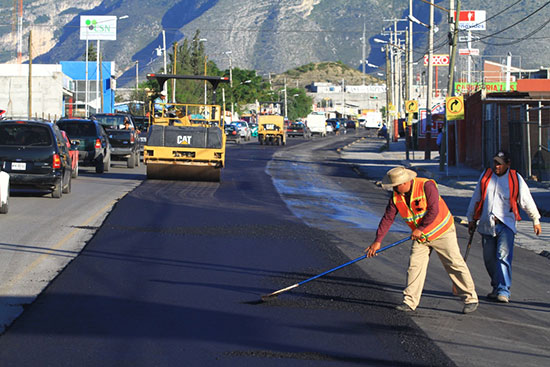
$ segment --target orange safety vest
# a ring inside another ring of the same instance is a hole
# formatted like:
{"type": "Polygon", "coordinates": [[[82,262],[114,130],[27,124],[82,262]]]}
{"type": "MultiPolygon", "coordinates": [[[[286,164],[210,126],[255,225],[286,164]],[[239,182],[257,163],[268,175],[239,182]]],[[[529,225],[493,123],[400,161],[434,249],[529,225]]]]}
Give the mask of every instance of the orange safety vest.
{"type": "MultiPolygon", "coordinates": [[[[517,221],[521,221],[521,217],[519,213],[518,203],[519,195],[519,188],[518,175],[516,170],[509,169],[509,180],[510,196],[509,198],[511,210],[514,214],[517,221]]],[[[480,184],[481,193],[480,196],[480,200],[476,202],[473,220],[479,220],[481,216],[484,203],[487,193],[487,188],[491,177],[493,173],[492,168],[487,168],[484,173],[481,179],[480,184]]]]}
{"type": "MultiPolygon", "coordinates": [[[[425,178],[415,178],[413,181],[410,200],[411,206],[406,203],[405,196],[394,191],[393,196],[393,201],[397,208],[399,213],[403,218],[412,230],[416,229],[419,223],[425,215],[427,211],[427,200],[424,189],[425,183],[429,181],[436,182],[425,178]]],[[[454,223],[453,218],[444,200],[439,195],[439,211],[437,216],[432,223],[427,226],[423,231],[423,237],[420,242],[432,241],[438,238],[450,228],[454,223]]]]}

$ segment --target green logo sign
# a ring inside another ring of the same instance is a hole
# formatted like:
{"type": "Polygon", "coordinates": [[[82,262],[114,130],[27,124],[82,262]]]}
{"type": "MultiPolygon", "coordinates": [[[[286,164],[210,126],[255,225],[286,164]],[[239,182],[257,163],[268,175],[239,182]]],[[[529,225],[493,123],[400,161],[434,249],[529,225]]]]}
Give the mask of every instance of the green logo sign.
{"type": "Polygon", "coordinates": [[[116,40],[116,26],[117,16],[80,16],[80,40],[116,40]]]}

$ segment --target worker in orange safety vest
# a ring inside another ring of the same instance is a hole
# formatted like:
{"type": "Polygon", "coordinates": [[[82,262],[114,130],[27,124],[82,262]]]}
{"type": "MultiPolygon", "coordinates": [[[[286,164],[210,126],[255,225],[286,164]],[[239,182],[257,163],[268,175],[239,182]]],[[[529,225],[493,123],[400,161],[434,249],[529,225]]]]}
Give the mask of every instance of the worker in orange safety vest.
{"type": "Polygon", "coordinates": [[[516,222],[522,219],[518,210],[520,206],[528,215],[532,219],[534,232],[538,236],[541,232],[540,215],[527,185],[521,175],[511,168],[511,162],[508,152],[501,150],[493,157],[494,169],[488,168],[482,173],[470,202],[467,213],[470,233],[472,233],[477,229],[482,236],[483,256],[486,269],[491,279],[491,292],[487,295],[488,299],[503,303],[508,303],[511,295],[510,289],[512,280],[512,263],[515,234],[517,233],[516,222]]]}
{"type": "Polygon", "coordinates": [[[416,172],[400,166],[388,171],[382,182],[384,188],[393,190],[393,194],[389,201],[384,215],[379,224],[374,242],[365,251],[368,257],[374,257],[398,212],[412,230],[411,236],[413,240],[407,275],[407,285],[403,292],[403,303],[397,306],[397,310],[407,312],[414,311],[419,304],[426,276],[431,250],[436,251],[447,273],[457,289],[457,293],[464,301],[463,313],[469,313],[477,310],[478,300],[474,283],[469,270],[460,252],[458,245],[454,220],[445,202],[440,196],[435,181],[424,178],[418,178],[416,172]]]}

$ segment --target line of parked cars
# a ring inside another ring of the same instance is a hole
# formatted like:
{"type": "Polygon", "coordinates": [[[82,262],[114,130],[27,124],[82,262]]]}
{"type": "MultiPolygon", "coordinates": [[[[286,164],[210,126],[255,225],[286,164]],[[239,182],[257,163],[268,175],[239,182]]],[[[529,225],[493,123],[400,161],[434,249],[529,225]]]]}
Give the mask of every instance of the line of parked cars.
{"type": "Polygon", "coordinates": [[[239,144],[243,141],[250,141],[252,137],[257,137],[258,126],[254,123],[249,123],[243,120],[239,120],[237,121],[232,121],[231,123],[225,124],[226,141],[230,141],[239,144]]]}
{"type": "Polygon", "coordinates": [[[134,125],[133,116],[126,114],[96,114],[87,119],[73,118],[59,120],[55,122],[18,119],[0,121],[0,213],[8,213],[10,188],[32,188],[49,191],[55,199],[71,192],[71,179],[78,177],[80,166],[93,166],[97,174],[110,170],[111,160],[125,160],[129,169],[139,165],[140,146],[138,136],[139,132],[134,125]]]}

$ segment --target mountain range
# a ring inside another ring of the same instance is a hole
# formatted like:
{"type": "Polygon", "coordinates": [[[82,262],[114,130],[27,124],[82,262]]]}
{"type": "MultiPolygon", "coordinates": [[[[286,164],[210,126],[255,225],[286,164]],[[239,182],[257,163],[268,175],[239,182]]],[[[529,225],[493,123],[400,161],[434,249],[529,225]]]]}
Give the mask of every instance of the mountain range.
{"type": "MultiPolygon", "coordinates": [[[[116,40],[100,42],[104,61],[116,61],[119,86],[135,84],[135,64],[141,74],[161,71],[163,59],[156,50],[163,48],[163,30],[169,54],[173,43],[193,36],[198,29],[209,57],[222,69],[228,69],[230,61],[233,67],[256,70],[261,74],[278,73],[312,62],[339,61],[361,70],[363,30],[365,26],[365,48],[369,74],[379,72],[373,65],[383,67],[385,56],[375,38],[388,40],[388,27],[396,22],[398,31],[403,31],[408,23],[404,21],[408,13],[409,0],[163,0],[153,2],[142,0],[43,0],[23,1],[21,32],[18,32],[18,1],[0,0],[0,63],[16,62],[18,45],[20,40],[23,62],[28,61],[28,35],[32,29],[32,54],[34,63],[57,63],[63,60],[84,60],[86,42],[80,39],[80,17],[87,15],[118,15],[116,40]]],[[[477,0],[462,0],[462,10],[486,10],[487,30],[471,32],[479,39],[473,42],[473,48],[479,49],[481,56],[473,57],[473,70],[479,70],[480,60],[502,61],[508,53],[512,54],[512,65],[530,69],[548,65],[548,39],[550,32],[546,27],[550,19],[550,2],[543,0],[504,0],[492,2],[477,0]]],[[[434,53],[448,53],[448,12],[451,0],[435,1],[435,22],[440,30],[435,34],[434,53]]],[[[414,28],[414,61],[421,61],[414,71],[420,75],[422,69],[422,57],[427,51],[427,29],[415,23],[414,28]]],[[[425,0],[413,0],[413,15],[424,23],[429,23],[429,6],[425,0]]],[[[465,58],[458,58],[458,68],[465,68],[465,58]]],[[[461,31],[462,47],[467,48],[464,39],[467,32],[461,31]]]]}

